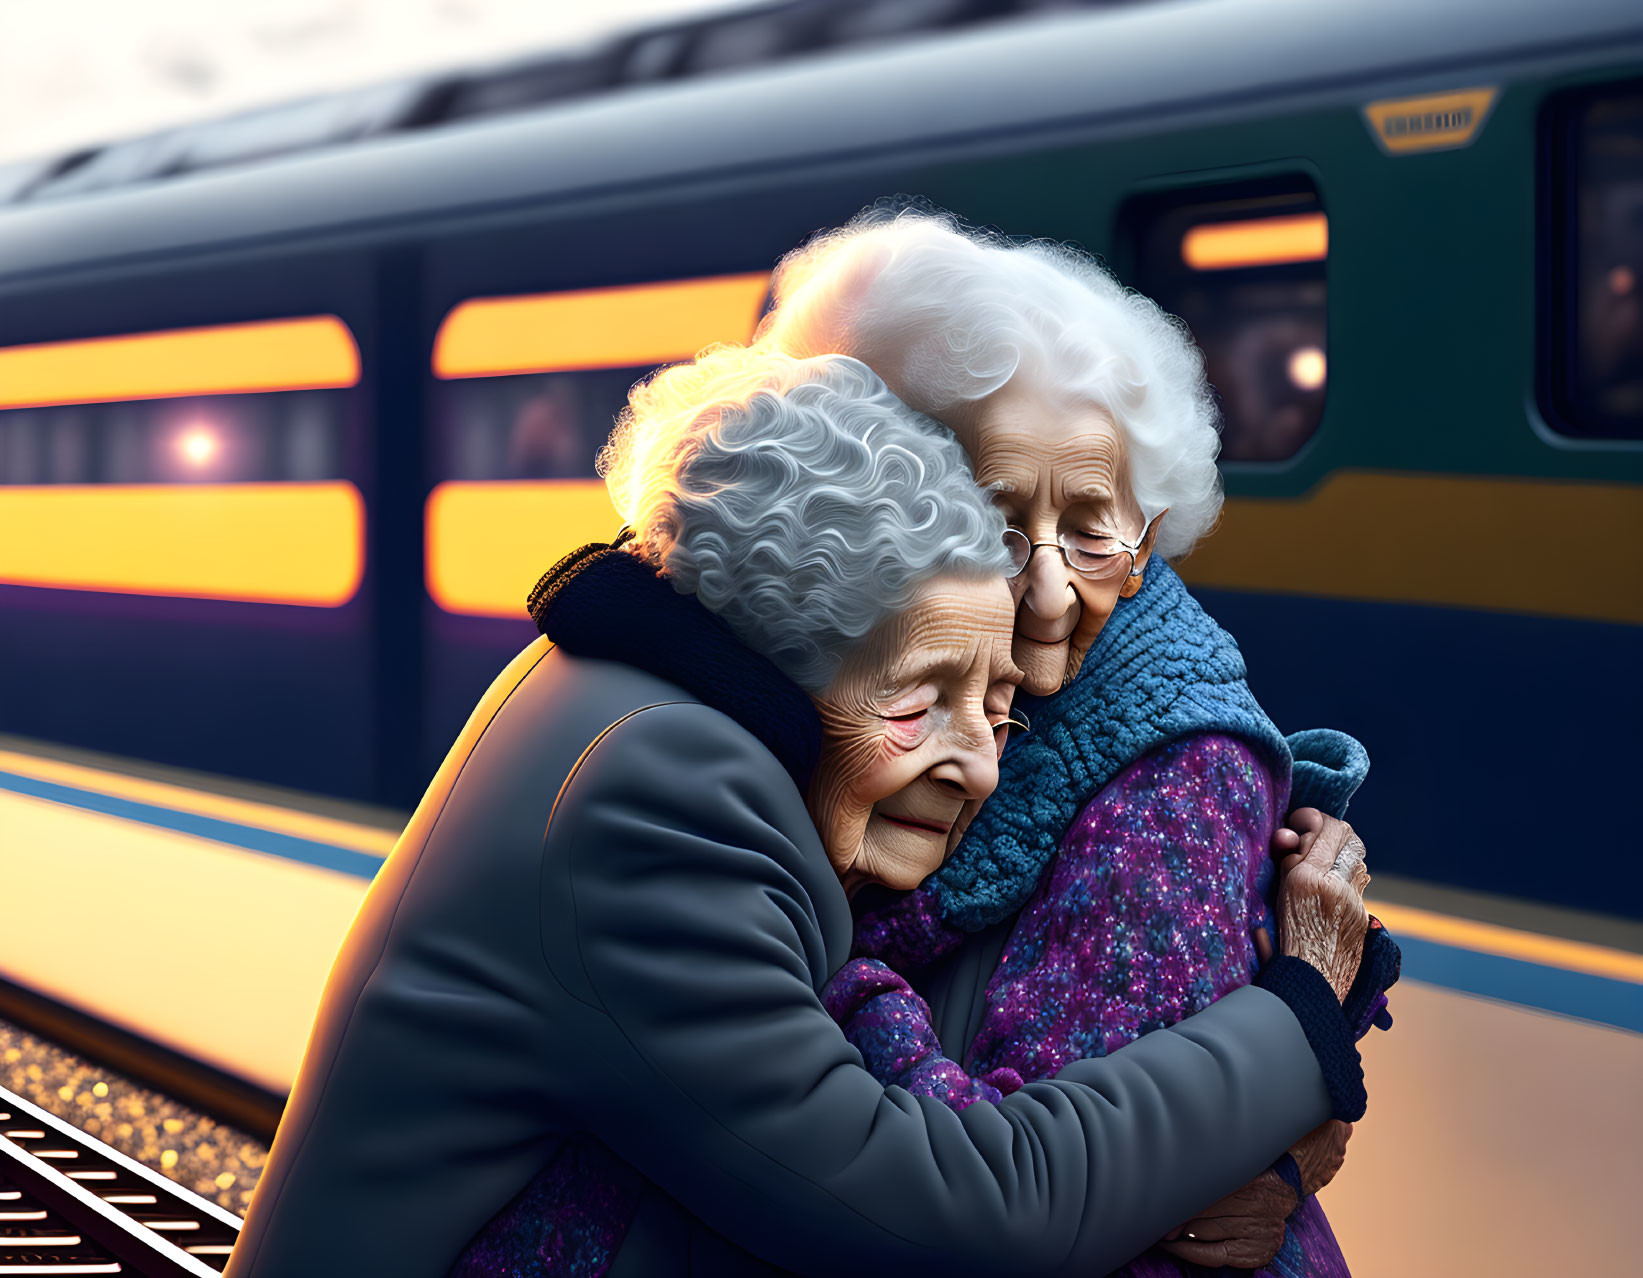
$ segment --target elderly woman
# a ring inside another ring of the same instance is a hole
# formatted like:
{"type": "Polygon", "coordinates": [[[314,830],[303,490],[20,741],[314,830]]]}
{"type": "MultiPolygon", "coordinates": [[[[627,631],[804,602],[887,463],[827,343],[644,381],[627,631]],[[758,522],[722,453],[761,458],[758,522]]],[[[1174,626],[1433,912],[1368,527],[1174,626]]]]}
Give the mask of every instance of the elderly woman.
{"type": "MultiPolygon", "coordinates": [[[[975,1082],[942,1049],[1005,1091],[1178,1022],[1249,982],[1270,950],[1271,865],[1266,850],[1291,802],[1341,812],[1368,764],[1360,746],[1337,733],[1282,737],[1249,693],[1236,644],[1194,602],[1168,565],[1211,529],[1220,509],[1216,414],[1197,350],[1179,325],[1079,252],[1047,243],[1021,245],[971,232],[931,213],[872,210],[847,228],[819,238],[781,263],[761,343],[797,356],[842,351],[871,365],[905,401],[954,428],[1009,526],[1016,618],[1014,650],[1034,731],[1003,757],[1001,785],[946,863],[916,891],[895,902],[858,902],[857,952],[890,963],[856,962],[837,976],[825,997],[880,1079],[967,1104],[975,1082]],[[932,1015],[899,974],[916,977],[936,1009],[932,1015]]],[[[1256,1181],[1181,1230],[1131,1272],[1178,1273],[1177,1260],[1321,1275],[1347,1272],[1314,1194],[1336,1171],[1363,1097],[1344,1083],[1335,1092],[1336,1116],[1256,1181]]],[[[1378,935],[1349,1012],[1357,1034],[1383,1009],[1382,989],[1396,977],[1395,947],[1378,935]]],[[[1325,973],[1338,999],[1352,993],[1353,965],[1325,973]]]]}
{"type": "MultiPolygon", "coordinates": [[[[1244,1181],[1331,1112],[1325,1071],[1312,1047],[1330,1019],[1261,989],[1239,990],[1187,1024],[965,1113],[874,1080],[817,995],[848,957],[850,888],[915,886],[944,859],[964,809],[992,790],[1013,682],[1003,522],[976,489],[957,441],[895,400],[862,364],[843,358],[796,361],[725,350],[640,387],[607,472],[632,536],[569,556],[539,583],[531,608],[546,636],[510,665],[481,703],[374,884],[336,963],[297,1083],[229,1272],[232,1278],[477,1274],[824,1274],[1095,1274],[1111,1268],[1198,1206],[1244,1181]]],[[[1295,935],[1314,976],[1354,962],[1363,904],[1324,850],[1290,873],[1283,901],[1322,925],[1295,935]]]]}

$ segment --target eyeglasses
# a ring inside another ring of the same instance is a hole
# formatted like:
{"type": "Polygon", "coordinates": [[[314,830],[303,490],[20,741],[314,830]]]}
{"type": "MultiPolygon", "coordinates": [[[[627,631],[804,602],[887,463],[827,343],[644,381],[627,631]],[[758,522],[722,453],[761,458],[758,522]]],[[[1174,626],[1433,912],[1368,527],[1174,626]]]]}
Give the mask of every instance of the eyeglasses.
{"type": "Polygon", "coordinates": [[[1132,545],[1113,535],[1073,530],[1062,532],[1055,542],[1032,542],[1024,531],[1013,526],[1007,527],[1003,536],[1010,560],[1007,577],[1014,578],[1026,569],[1036,549],[1043,547],[1059,549],[1069,569],[1090,580],[1108,582],[1125,575],[1138,576],[1141,570],[1136,566],[1137,556],[1151,529],[1167,511],[1150,520],[1140,539],[1132,545]]]}
{"type": "Polygon", "coordinates": [[[1026,733],[1031,731],[1031,724],[1027,715],[1018,708],[1012,707],[1004,720],[992,726],[995,733],[1002,729],[1010,729],[1026,733]]]}

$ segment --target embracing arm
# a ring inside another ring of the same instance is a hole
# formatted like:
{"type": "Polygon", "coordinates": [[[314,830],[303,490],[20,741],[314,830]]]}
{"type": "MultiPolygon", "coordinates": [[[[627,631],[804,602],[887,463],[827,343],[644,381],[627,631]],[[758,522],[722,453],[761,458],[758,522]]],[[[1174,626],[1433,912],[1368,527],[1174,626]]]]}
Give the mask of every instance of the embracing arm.
{"type": "Polygon", "coordinates": [[[960,1113],[874,1081],[815,993],[844,955],[850,925],[843,897],[792,784],[771,756],[725,717],[701,705],[652,707],[612,728],[587,754],[560,796],[546,838],[543,893],[544,953],[568,1004],[565,1038],[581,1120],[594,1134],[716,1230],[771,1262],[804,1273],[904,1274],[910,1264],[954,1274],[1097,1274],[1115,1268],[1205,1202],[1246,1181],[1330,1112],[1327,1089],[1298,1022],[1279,999],[1259,989],[1239,990],[1177,1029],[1156,1033],[1107,1059],[1078,1062],[1050,1081],[960,1113]]]}
{"type": "MultiPolygon", "coordinates": [[[[1285,1238],[1285,1220],[1297,1205],[1329,1184],[1342,1166],[1353,1123],[1335,1118],[1308,1133],[1271,1169],[1170,1234],[1162,1246],[1177,1257],[1207,1267],[1257,1268],[1269,1262],[1285,1238]]],[[[1327,995],[1321,994],[1317,975],[1311,976],[1313,1025],[1307,1031],[1315,1039],[1317,1022],[1333,1022],[1334,1046],[1320,1056],[1349,1054],[1356,1065],[1357,1054],[1345,1046],[1345,1037],[1361,1038],[1372,1024],[1389,1028],[1385,992],[1398,978],[1399,952],[1375,919],[1363,914],[1369,929],[1354,979],[1338,952],[1335,963],[1322,962],[1321,970],[1334,972],[1327,995]],[[1341,1017],[1333,1016],[1336,997],[1342,998],[1341,1017]]],[[[1356,935],[1363,888],[1367,883],[1362,846],[1348,825],[1311,808],[1291,814],[1294,830],[1279,828],[1272,848],[1292,873],[1302,860],[1312,862],[1314,872],[1327,864],[1319,903],[1330,899],[1351,918],[1350,931],[1356,935]]],[[[1292,899],[1279,901],[1279,913],[1286,918],[1286,953],[1306,952],[1293,924],[1292,899]]],[[[1362,1094],[1352,1098],[1345,1089],[1334,1089],[1338,1114],[1354,1119],[1362,1115],[1362,1094]]],[[[1260,955],[1263,965],[1272,961],[1273,953],[1269,939],[1260,955]]]]}

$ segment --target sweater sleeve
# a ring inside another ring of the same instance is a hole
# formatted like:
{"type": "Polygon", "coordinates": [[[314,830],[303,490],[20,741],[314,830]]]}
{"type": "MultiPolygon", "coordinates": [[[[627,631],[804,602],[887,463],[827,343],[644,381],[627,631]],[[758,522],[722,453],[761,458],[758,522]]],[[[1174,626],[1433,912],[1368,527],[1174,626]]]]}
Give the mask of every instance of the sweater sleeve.
{"type": "Polygon", "coordinates": [[[822,1003],[842,1029],[848,1042],[861,1053],[865,1067],[882,1085],[898,1085],[913,1095],[932,1097],[957,1112],[978,1101],[995,1103],[1021,1087],[1022,1079],[1013,1069],[999,1069],[984,1077],[972,1075],[957,1062],[945,1056],[933,1025],[929,1006],[902,976],[877,959],[857,958],[848,962],[831,978],[822,992],[822,1003]]]}
{"type": "Polygon", "coordinates": [[[1298,1026],[1280,1001],[1257,989],[1239,990],[1181,1029],[1156,1034],[1107,1060],[1079,1062],[1059,1078],[959,1112],[875,1081],[818,998],[831,954],[842,955],[849,931],[842,896],[797,793],[773,758],[726,718],[700,705],[667,705],[648,709],[611,728],[587,753],[558,799],[544,848],[544,945],[552,975],[571,995],[561,1034],[577,1121],[710,1226],[772,1263],[804,1274],[1085,1274],[1109,1272],[1197,1209],[1248,1180],[1329,1113],[1321,1076],[1298,1026]],[[567,865],[565,892],[550,891],[553,863],[567,865]]]}

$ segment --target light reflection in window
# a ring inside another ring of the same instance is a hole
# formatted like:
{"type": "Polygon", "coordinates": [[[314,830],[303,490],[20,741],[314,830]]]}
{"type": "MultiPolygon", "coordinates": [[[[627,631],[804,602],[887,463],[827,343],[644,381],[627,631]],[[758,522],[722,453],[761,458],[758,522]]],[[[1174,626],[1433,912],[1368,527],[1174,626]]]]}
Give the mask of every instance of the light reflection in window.
{"type": "Polygon", "coordinates": [[[633,384],[652,371],[646,367],[469,379],[440,384],[434,465],[435,479],[463,481],[592,478],[597,453],[606,442],[633,384]]]}
{"type": "Polygon", "coordinates": [[[304,391],[0,410],[0,485],[111,483],[308,482],[344,478],[345,391],[304,391]]]}
{"type": "Polygon", "coordinates": [[[1327,220],[1310,185],[1291,182],[1254,188],[1203,188],[1132,203],[1124,218],[1135,253],[1135,286],[1186,322],[1205,356],[1207,377],[1219,396],[1223,415],[1222,460],[1270,463],[1294,456],[1319,428],[1327,389],[1327,220]]]}

